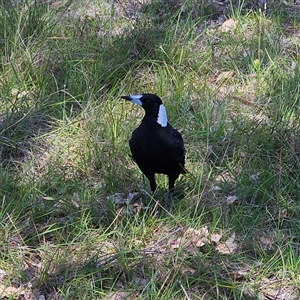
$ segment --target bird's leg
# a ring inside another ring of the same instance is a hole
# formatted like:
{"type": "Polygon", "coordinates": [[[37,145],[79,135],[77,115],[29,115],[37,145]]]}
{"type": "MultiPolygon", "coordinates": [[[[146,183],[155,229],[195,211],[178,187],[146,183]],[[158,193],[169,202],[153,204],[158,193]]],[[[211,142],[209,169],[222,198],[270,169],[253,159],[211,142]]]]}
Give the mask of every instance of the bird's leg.
{"type": "Polygon", "coordinates": [[[174,178],[171,176],[169,176],[169,192],[168,197],[167,208],[168,212],[172,213],[172,200],[174,192],[174,189],[176,178],[174,178]]]}
{"type": "Polygon", "coordinates": [[[172,213],[172,206],[173,192],[169,192],[168,197],[167,207],[167,211],[170,213],[172,213]]]}
{"type": "MultiPolygon", "coordinates": [[[[145,175],[148,179],[150,183],[150,187],[152,192],[153,192],[157,189],[156,188],[155,173],[144,173],[145,175]]],[[[151,201],[150,204],[151,207],[153,205],[153,201],[151,201]]]]}
{"type": "Polygon", "coordinates": [[[154,173],[149,174],[148,172],[147,174],[145,174],[148,179],[149,179],[151,191],[154,192],[156,190],[156,186],[155,175],[154,173]]]}

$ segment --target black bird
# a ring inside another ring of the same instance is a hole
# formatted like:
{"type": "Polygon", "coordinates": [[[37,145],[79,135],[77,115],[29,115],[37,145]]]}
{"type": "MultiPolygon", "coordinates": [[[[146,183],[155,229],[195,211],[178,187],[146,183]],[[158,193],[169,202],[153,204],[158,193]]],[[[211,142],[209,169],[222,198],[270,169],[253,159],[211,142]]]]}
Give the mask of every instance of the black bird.
{"type": "Polygon", "coordinates": [[[168,123],[167,118],[166,110],[161,100],[157,95],[151,94],[141,94],[137,95],[125,96],[120,97],[142,106],[145,111],[145,115],[139,127],[133,131],[129,144],[134,161],[136,162],[140,169],[149,180],[151,189],[154,192],[156,188],[155,173],[167,174],[169,181],[169,194],[167,207],[168,211],[172,211],[172,200],[175,182],[181,173],[185,173],[184,165],[185,161],[185,150],[183,140],[181,134],[168,123]]]}

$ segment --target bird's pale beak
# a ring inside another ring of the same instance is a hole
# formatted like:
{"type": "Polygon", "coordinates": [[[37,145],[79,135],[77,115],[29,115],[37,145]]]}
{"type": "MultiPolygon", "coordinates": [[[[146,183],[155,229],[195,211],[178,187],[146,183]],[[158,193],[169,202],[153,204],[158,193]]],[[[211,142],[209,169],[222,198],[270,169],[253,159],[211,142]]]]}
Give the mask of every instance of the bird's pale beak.
{"type": "Polygon", "coordinates": [[[139,105],[142,106],[142,101],[139,99],[141,99],[143,95],[133,95],[129,96],[122,96],[120,97],[126,100],[130,101],[139,105]]]}

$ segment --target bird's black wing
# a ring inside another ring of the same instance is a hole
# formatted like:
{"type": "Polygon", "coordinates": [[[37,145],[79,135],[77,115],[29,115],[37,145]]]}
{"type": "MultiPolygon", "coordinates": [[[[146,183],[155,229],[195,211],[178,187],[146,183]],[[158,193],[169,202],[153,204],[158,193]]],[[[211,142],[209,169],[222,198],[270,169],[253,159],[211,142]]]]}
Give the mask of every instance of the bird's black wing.
{"type": "Polygon", "coordinates": [[[183,140],[181,134],[175,129],[170,125],[168,123],[167,129],[164,133],[164,140],[167,141],[166,144],[167,146],[166,153],[168,153],[167,159],[170,163],[174,164],[178,164],[182,167],[182,171],[184,174],[185,153],[185,149],[183,140]]]}

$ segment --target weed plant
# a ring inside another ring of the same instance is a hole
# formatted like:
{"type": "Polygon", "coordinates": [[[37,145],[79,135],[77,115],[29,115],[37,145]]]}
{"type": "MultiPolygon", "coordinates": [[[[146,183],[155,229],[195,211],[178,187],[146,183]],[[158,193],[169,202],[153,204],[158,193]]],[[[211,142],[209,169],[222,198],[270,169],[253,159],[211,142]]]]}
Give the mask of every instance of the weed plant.
{"type": "Polygon", "coordinates": [[[271,299],[299,299],[300,178],[299,99],[300,66],[299,61],[299,16],[293,12],[298,8],[287,1],[272,1],[266,10],[250,7],[248,2],[229,1],[222,9],[213,1],[122,1],[0,1],[0,206],[0,297],[10,299],[28,298],[63,299],[271,299]],[[170,123],[181,131],[186,145],[186,166],[189,172],[177,181],[173,215],[166,213],[162,207],[167,185],[165,176],[158,175],[158,191],[152,194],[146,181],[130,156],[128,140],[143,116],[142,110],[121,100],[119,96],[143,92],[159,94],[167,108],[170,123]],[[138,195],[131,203],[127,198],[135,191],[138,195]]]}

